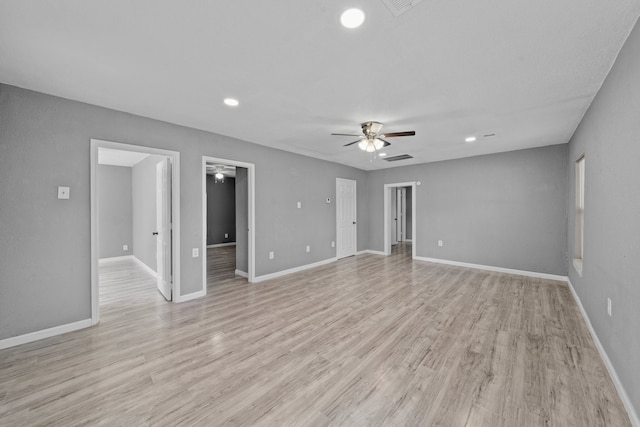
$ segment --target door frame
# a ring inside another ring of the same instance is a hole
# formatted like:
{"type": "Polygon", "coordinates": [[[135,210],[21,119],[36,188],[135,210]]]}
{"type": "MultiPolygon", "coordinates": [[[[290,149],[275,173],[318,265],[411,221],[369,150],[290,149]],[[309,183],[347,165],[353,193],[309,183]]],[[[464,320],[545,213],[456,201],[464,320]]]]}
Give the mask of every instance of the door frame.
{"type": "Polygon", "coordinates": [[[408,182],[384,184],[383,220],[384,226],[383,232],[384,238],[384,246],[383,251],[385,255],[391,255],[391,228],[389,223],[390,219],[391,197],[391,191],[400,187],[412,187],[412,255],[412,259],[416,259],[417,253],[417,239],[416,202],[417,197],[416,186],[416,181],[408,182]]]}
{"type": "Polygon", "coordinates": [[[248,192],[248,271],[247,278],[249,283],[255,282],[255,164],[238,161],[207,156],[202,156],[202,243],[201,250],[203,262],[202,265],[202,288],[201,292],[206,296],[207,288],[207,220],[206,167],[207,163],[212,163],[228,165],[245,168],[247,169],[248,192]]]}
{"type": "Polygon", "coordinates": [[[358,210],[357,203],[357,180],[350,179],[344,178],[336,178],[336,192],[335,196],[336,214],[336,248],[335,246],[336,254],[336,259],[340,259],[356,255],[358,252],[358,233],[357,214],[358,210]],[[355,190],[355,194],[354,215],[356,224],[355,232],[354,253],[338,258],[339,240],[338,235],[339,225],[338,196],[338,186],[341,181],[353,182],[355,190]]]}
{"type": "Polygon", "coordinates": [[[98,240],[98,193],[97,184],[98,150],[102,148],[166,156],[171,158],[172,170],[172,260],[173,290],[173,302],[179,302],[183,301],[180,289],[180,152],[150,147],[101,140],[91,138],[90,143],[90,194],[91,238],[91,321],[93,326],[99,323],[99,275],[98,240]]]}

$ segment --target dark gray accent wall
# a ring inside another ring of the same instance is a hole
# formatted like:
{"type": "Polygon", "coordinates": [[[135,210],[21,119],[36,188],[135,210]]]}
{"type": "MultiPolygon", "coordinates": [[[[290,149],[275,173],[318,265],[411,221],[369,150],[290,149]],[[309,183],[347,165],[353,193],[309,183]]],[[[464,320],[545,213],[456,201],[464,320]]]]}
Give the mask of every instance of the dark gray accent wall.
{"type": "Polygon", "coordinates": [[[100,259],[129,255],[133,254],[132,221],[132,171],[130,167],[126,167],[107,165],[98,165],[97,172],[98,210],[98,250],[100,259]],[[128,249],[123,251],[123,245],[127,245],[128,249]]]}
{"type": "Polygon", "coordinates": [[[234,242],[236,241],[236,220],[235,179],[231,177],[225,177],[223,182],[215,182],[215,178],[208,174],[206,178],[207,192],[207,245],[234,242]],[[224,237],[226,233],[229,237],[224,237]]]}
{"type": "Polygon", "coordinates": [[[156,181],[156,165],[165,158],[164,156],[152,155],[142,160],[132,167],[133,227],[134,256],[153,270],[157,272],[157,238],[152,234],[157,230],[156,181]]]}
{"type": "Polygon", "coordinates": [[[369,172],[369,247],[374,250],[383,251],[383,185],[389,183],[421,181],[422,185],[416,187],[417,205],[416,230],[412,230],[412,236],[417,239],[417,256],[427,257],[566,276],[566,223],[567,178],[566,174],[567,144],[532,149],[369,172]],[[443,240],[443,247],[437,247],[437,240],[443,240]]]}
{"type": "Polygon", "coordinates": [[[640,27],[637,23],[620,53],[612,69],[571,140],[568,162],[570,187],[570,208],[568,234],[570,253],[568,264],[569,276],[598,337],[616,371],[637,414],[640,410],[640,333],[638,329],[640,321],[640,86],[640,27]],[[575,189],[574,162],[584,154],[585,158],[585,196],[583,276],[579,277],[572,263],[575,219],[575,189]],[[607,298],[612,298],[612,317],[607,315],[607,298]]]}
{"type": "Polygon", "coordinates": [[[367,193],[366,172],[353,168],[278,150],[228,137],[0,84],[0,236],[0,339],[7,338],[90,318],[90,142],[91,138],[179,151],[181,163],[181,290],[184,295],[201,290],[203,257],[191,258],[191,250],[202,246],[202,155],[256,164],[256,272],[258,276],[304,265],[334,257],[335,251],[330,242],[335,240],[335,204],[325,204],[326,196],[335,200],[335,177],[353,179],[358,182],[358,250],[366,249],[367,211],[364,207],[367,193]],[[70,186],[71,200],[57,200],[57,186],[70,186]],[[269,260],[268,251],[275,251],[276,259],[269,260]],[[304,252],[305,244],[313,247],[310,253],[304,252]],[[296,201],[303,202],[303,209],[296,209],[296,201]]]}
{"type": "Polygon", "coordinates": [[[248,169],[236,166],[235,191],[236,215],[235,219],[236,239],[236,269],[243,272],[248,273],[248,169]]]}

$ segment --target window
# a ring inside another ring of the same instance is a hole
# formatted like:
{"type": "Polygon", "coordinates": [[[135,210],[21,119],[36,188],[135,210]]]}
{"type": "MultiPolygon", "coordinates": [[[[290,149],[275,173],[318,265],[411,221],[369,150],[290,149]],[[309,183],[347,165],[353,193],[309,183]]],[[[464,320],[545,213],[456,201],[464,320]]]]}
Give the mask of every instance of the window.
{"type": "Polygon", "coordinates": [[[575,222],[574,245],[574,265],[579,275],[582,276],[584,245],[584,205],[585,161],[585,157],[583,156],[576,161],[575,170],[575,222]]]}

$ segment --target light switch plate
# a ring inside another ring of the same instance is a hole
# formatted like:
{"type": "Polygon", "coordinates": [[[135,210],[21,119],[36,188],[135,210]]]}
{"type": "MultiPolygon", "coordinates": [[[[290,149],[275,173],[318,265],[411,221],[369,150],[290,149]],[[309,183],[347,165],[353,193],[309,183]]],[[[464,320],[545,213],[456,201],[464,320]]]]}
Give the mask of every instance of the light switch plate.
{"type": "Polygon", "coordinates": [[[69,187],[65,187],[59,186],[58,189],[58,199],[69,199],[70,197],[70,189],[69,187]]]}

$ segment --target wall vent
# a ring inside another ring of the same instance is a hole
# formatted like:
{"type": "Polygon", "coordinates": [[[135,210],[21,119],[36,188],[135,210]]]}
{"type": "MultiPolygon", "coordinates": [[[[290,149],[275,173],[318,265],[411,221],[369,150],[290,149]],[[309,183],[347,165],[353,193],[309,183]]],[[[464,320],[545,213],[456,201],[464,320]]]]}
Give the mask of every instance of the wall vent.
{"type": "Polygon", "coordinates": [[[394,15],[394,16],[398,16],[402,14],[410,9],[422,1],[423,0],[382,0],[387,7],[394,15]]]}
{"type": "Polygon", "coordinates": [[[401,154],[403,155],[398,155],[390,157],[384,157],[384,160],[391,162],[397,161],[410,159],[414,157],[413,156],[406,154],[401,154]]]}

